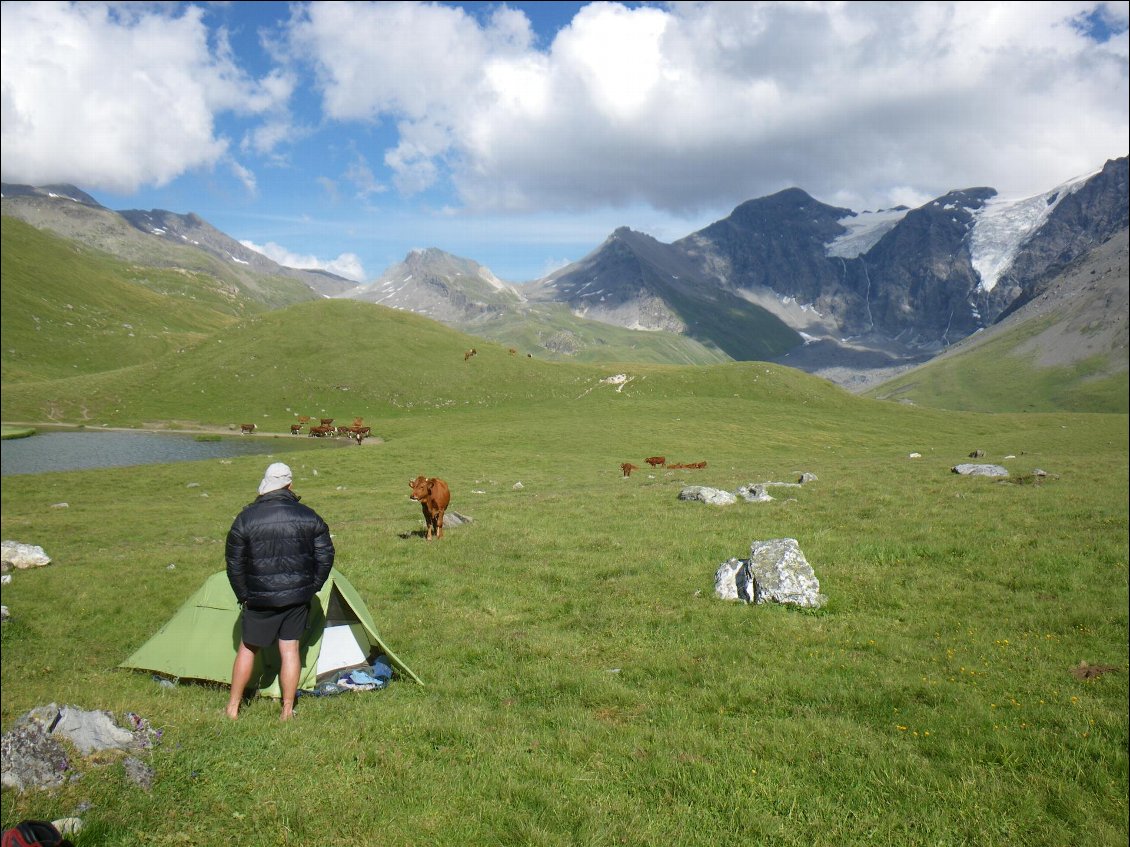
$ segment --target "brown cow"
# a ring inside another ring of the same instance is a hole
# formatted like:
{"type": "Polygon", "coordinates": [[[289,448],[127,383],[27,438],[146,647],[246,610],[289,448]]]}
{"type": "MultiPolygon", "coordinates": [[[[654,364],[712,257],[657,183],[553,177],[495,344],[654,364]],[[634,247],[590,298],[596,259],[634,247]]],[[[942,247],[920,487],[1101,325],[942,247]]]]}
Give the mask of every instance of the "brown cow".
{"type": "Polygon", "coordinates": [[[474,348],[465,351],[464,358],[465,362],[477,354],[477,350],[474,348]]]}
{"type": "Polygon", "coordinates": [[[412,490],[409,498],[421,504],[426,526],[425,540],[431,541],[434,534],[438,538],[443,538],[443,517],[450,500],[450,494],[448,486],[442,479],[419,476],[414,480],[410,480],[408,484],[412,490]]]}
{"type": "Polygon", "coordinates": [[[240,425],[241,434],[246,434],[253,433],[256,429],[256,424],[252,423],[245,423],[240,425]]]}
{"type": "Polygon", "coordinates": [[[290,431],[292,435],[297,435],[301,431],[303,427],[302,423],[290,424],[290,431]]]}
{"type": "Polygon", "coordinates": [[[644,461],[653,467],[665,466],[666,460],[665,456],[655,456],[649,457],[644,461]]]}
{"type": "Polygon", "coordinates": [[[629,477],[633,470],[638,470],[638,466],[627,462],[621,464],[620,467],[625,478],[629,477]]]}
{"type": "Polygon", "coordinates": [[[308,433],[308,437],[325,437],[333,432],[333,428],[328,425],[309,426],[308,433]]]}

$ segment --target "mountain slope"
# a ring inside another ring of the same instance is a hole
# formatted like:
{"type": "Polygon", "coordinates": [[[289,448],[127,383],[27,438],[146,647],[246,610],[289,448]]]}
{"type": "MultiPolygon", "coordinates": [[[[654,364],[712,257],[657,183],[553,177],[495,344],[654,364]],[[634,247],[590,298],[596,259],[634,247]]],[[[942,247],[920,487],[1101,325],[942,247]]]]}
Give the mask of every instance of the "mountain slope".
{"type": "Polygon", "coordinates": [[[531,290],[502,282],[487,267],[434,248],[411,251],[403,262],[393,265],[379,279],[343,293],[342,297],[383,305],[424,315],[455,329],[505,345],[525,354],[577,361],[605,361],[704,364],[729,360],[727,354],[709,342],[701,342],[677,331],[635,332],[608,322],[592,320],[571,311],[565,303],[531,297],[531,290]]]}
{"type": "Polygon", "coordinates": [[[867,396],[905,401],[931,407],[976,411],[1130,411],[1128,368],[1128,314],[1130,310],[1130,262],[1128,258],[1128,228],[1120,232],[1073,262],[1057,276],[1047,282],[1042,292],[994,325],[962,341],[928,362],[866,391],[867,396]]]}
{"type": "Polygon", "coordinates": [[[450,325],[466,325],[520,306],[523,298],[516,289],[500,280],[487,268],[475,262],[455,256],[434,248],[411,251],[403,262],[391,266],[376,280],[340,293],[340,296],[413,312],[450,325]]]}
{"type": "MultiPolygon", "coordinates": [[[[5,184],[0,209],[4,217],[18,218],[35,227],[98,249],[127,262],[154,267],[176,268],[195,273],[205,273],[249,298],[272,308],[319,297],[319,292],[311,284],[325,285],[326,275],[285,268],[246,248],[192,215],[183,216],[157,211],[150,213],[121,213],[112,211],[91,200],[88,195],[70,186],[55,186],[52,190],[5,184]]],[[[345,280],[341,280],[340,288],[349,287],[345,280]]]]}
{"type": "Polygon", "coordinates": [[[532,301],[564,302],[578,316],[633,329],[675,331],[714,347],[739,360],[769,359],[802,343],[799,335],[773,314],[702,277],[692,262],[678,249],[626,228],[619,228],[591,254],[528,288],[525,295],[532,301]]]}

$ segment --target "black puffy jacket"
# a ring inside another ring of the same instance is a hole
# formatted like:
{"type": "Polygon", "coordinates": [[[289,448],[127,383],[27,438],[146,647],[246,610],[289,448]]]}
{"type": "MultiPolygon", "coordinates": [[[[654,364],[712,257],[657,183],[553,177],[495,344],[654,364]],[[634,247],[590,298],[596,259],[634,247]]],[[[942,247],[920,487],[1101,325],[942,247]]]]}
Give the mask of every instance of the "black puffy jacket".
{"type": "Polygon", "coordinates": [[[254,607],[278,608],[310,601],[327,580],[334,562],[335,551],[327,524],[315,511],[299,502],[298,496],[288,489],[280,489],[260,496],[242,510],[233,523],[226,539],[226,561],[228,578],[238,601],[254,607]]]}

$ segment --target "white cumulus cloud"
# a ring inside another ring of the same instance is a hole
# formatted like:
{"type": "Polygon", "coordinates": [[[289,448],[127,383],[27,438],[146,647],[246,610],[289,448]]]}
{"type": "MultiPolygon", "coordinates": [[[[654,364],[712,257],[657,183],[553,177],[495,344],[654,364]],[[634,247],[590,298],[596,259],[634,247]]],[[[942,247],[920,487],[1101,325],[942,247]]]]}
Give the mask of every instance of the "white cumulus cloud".
{"type": "MultiPolygon", "coordinates": [[[[69,181],[89,188],[128,193],[147,185],[163,186],[190,169],[213,166],[229,157],[230,141],[215,132],[217,112],[272,113],[289,94],[292,84],[275,73],[257,82],[237,66],[221,33],[211,47],[201,8],[187,5],[177,14],[169,14],[156,4],[29,2],[4,2],[0,27],[0,106],[2,110],[3,180],[38,184],[69,181]]],[[[255,182],[245,167],[232,169],[246,185],[255,182]]]]}
{"type": "Polygon", "coordinates": [[[312,255],[295,253],[284,247],[273,242],[261,245],[246,240],[240,242],[244,246],[261,254],[281,265],[298,269],[327,271],[360,283],[366,278],[360,257],[352,253],[343,253],[334,259],[324,260],[312,255]]]}
{"type": "Polygon", "coordinates": [[[734,203],[794,185],[854,208],[886,207],[906,198],[908,185],[925,198],[959,187],[990,184],[1003,190],[1036,192],[1128,152],[1126,4],[978,2],[866,3],[678,3],[665,7],[596,2],[583,6],[546,49],[537,48],[516,14],[481,24],[457,7],[410,3],[312,4],[294,26],[293,41],[315,66],[327,117],[340,121],[393,122],[400,135],[384,157],[401,191],[420,191],[450,178],[468,206],[499,209],[585,208],[642,203],[675,213],[728,199],[734,203]],[[1098,16],[1107,22],[1102,33],[1087,25],[1098,16]]]}

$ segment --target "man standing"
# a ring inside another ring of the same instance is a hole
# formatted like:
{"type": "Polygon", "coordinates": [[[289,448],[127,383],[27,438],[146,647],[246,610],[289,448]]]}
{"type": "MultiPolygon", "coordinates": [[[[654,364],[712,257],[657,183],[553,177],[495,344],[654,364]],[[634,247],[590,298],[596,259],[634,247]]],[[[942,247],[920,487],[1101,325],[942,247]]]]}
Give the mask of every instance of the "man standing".
{"type": "Polygon", "coordinates": [[[281,721],[292,718],[300,673],[299,643],[307,622],[310,602],[329,577],[336,554],[327,524],[313,509],[301,504],[292,489],[292,471],[286,464],[275,462],[268,467],[258,489],[259,496],[236,516],[226,539],[226,564],[228,579],[241,607],[241,641],[233,666],[230,698],[225,713],[235,720],[259,650],[277,641],[281,660],[279,682],[282,693],[281,721]]]}

